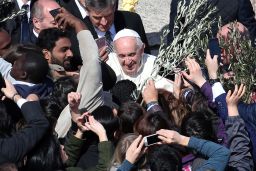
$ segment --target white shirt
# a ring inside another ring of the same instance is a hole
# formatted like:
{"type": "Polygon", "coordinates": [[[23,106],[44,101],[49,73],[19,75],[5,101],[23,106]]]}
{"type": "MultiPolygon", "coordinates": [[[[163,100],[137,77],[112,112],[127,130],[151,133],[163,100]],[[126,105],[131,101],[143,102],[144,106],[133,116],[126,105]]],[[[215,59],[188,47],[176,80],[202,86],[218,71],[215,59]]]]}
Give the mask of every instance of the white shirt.
{"type": "MultiPolygon", "coordinates": [[[[145,53],[142,55],[141,64],[141,65],[136,74],[132,76],[130,76],[124,73],[120,64],[117,57],[116,53],[110,53],[109,56],[107,63],[114,71],[115,72],[117,77],[117,81],[123,80],[127,79],[133,81],[136,85],[138,90],[142,90],[143,87],[147,80],[152,77],[151,74],[153,74],[154,64],[156,57],[145,53]]],[[[155,85],[157,89],[164,89],[170,92],[173,92],[173,82],[172,82],[169,80],[160,76],[157,76],[155,80],[155,85]]]]}
{"type": "MultiPolygon", "coordinates": [[[[113,40],[115,35],[116,35],[116,32],[114,24],[112,24],[109,30],[110,31],[112,40],[113,40]]],[[[98,38],[100,38],[106,35],[104,34],[107,32],[103,32],[98,29],[94,27],[95,30],[98,36],[98,38]]]]}
{"type": "MultiPolygon", "coordinates": [[[[19,7],[20,10],[24,4],[25,5],[22,0],[17,0],[17,3],[19,7]]],[[[30,5],[31,1],[30,0],[25,4],[29,5],[28,11],[27,14],[29,20],[30,18],[30,5]]]]}
{"type": "Polygon", "coordinates": [[[75,0],[75,2],[83,18],[84,18],[89,15],[88,14],[88,13],[85,9],[80,3],[78,0],[75,0]]]}
{"type": "Polygon", "coordinates": [[[38,39],[39,34],[33,29],[33,32],[36,38],[37,37],[38,39]]]}

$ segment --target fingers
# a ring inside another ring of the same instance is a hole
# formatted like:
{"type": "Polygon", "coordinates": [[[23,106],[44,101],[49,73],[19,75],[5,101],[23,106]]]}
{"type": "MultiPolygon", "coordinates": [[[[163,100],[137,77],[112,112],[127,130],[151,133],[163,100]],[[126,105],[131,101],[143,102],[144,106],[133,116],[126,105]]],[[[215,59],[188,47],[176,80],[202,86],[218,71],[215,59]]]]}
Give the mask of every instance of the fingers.
{"type": "MultiPolygon", "coordinates": [[[[138,148],[141,152],[142,147],[144,146],[144,142],[141,136],[140,141],[140,143],[138,147],[138,148]]],[[[139,137],[140,137],[140,136],[139,135],[139,137]]]]}
{"type": "Polygon", "coordinates": [[[245,92],[246,88],[246,86],[242,84],[239,86],[239,89],[237,84],[236,86],[235,84],[235,88],[233,92],[233,94],[231,90],[229,90],[226,97],[226,101],[231,104],[231,103],[235,103],[235,104],[237,103],[239,99],[241,99],[245,92]]]}
{"type": "Polygon", "coordinates": [[[133,142],[131,145],[132,146],[138,147],[139,142],[141,141],[142,137],[140,134],[133,142]]]}
{"type": "MultiPolygon", "coordinates": [[[[165,137],[160,135],[157,137],[165,143],[170,143],[167,137],[165,137]]],[[[160,141],[160,143],[161,143],[161,142],[160,141]]]]}
{"type": "Polygon", "coordinates": [[[212,59],[211,58],[210,51],[211,50],[207,49],[206,56],[206,60],[212,59]]]}
{"type": "Polygon", "coordinates": [[[246,86],[242,84],[241,84],[238,90],[238,91],[237,95],[239,99],[244,95],[246,88],[246,86]]]}
{"type": "Polygon", "coordinates": [[[148,85],[151,86],[155,86],[154,82],[151,78],[149,81],[148,79],[148,85]]]}

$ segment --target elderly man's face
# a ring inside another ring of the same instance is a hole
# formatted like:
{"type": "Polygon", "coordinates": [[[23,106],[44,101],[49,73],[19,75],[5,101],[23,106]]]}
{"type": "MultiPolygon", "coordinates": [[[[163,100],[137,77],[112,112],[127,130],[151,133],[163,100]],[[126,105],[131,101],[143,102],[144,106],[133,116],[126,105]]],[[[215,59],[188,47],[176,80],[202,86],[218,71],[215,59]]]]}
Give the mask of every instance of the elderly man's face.
{"type": "Polygon", "coordinates": [[[36,32],[39,33],[42,31],[40,30],[51,28],[57,28],[58,26],[57,22],[55,20],[51,14],[48,12],[54,9],[60,8],[59,4],[57,2],[49,0],[44,1],[46,2],[41,1],[38,3],[43,3],[41,4],[43,7],[43,15],[41,19],[39,18],[33,18],[33,22],[35,29],[36,27],[36,32]]]}
{"type": "Polygon", "coordinates": [[[88,7],[87,9],[88,11],[89,17],[94,27],[95,27],[100,30],[100,31],[105,32],[109,30],[114,21],[114,13],[115,11],[114,6],[110,6],[102,10],[96,10],[93,8],[88,7]]]}
{"type": "Polygon", "coordinates": [[[120,64],[124,73],[128,75],[132,75],[136,73],[138,70],[141,64],[141,58],[144,51],[144,47],[138,47],[136,43],[136,39],[133,37],[124,37],[120,38],[115,41],[114,42],[115,48],[118,58],[120,64]]]}

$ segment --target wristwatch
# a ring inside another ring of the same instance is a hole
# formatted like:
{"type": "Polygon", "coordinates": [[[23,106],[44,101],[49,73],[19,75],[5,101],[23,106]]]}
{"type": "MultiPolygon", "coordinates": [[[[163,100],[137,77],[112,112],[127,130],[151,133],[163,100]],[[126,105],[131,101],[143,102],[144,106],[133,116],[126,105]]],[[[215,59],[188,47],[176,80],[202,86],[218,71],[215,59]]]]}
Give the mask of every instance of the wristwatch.
{"type": "Polygon", "coordinates": [[[212,85],[217,82],[220,82],[220,79],[216,78],[218,79],[209,79],[210,86],[211,85],[212,85]]]}

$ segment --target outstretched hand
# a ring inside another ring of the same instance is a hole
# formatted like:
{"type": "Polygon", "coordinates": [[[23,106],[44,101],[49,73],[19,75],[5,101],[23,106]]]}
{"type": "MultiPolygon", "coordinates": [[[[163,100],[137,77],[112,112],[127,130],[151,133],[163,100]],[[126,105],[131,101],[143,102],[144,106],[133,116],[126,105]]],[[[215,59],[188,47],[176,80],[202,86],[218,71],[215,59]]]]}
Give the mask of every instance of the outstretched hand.
{"type": "Polygon", "coordinates": [[[100,142],[104,141],[108,141],[108,140],[107,136],[106,131],[102,124],[96,120],[94,118],[92,115],[87,115],[87,117],[89,121],[90,122],[85,122],[85,127],[86,127],[93,132],[98,135],[99,139],[100,142]]]}
{"type": "Polygon", "coordinates": [[[175,131],[171,130],[162,129],[156,132],[159,136],[157,137],[163,141],[163,143],[169,144],[174,143],[179,144],[185,146],[187,146],[189,141],[189,137],[186,137],[182,135],[175,131]]]}
{"type": "Polygon", "coordinates": [[[244,94],[246,89],[245,85],[241,84],[239,88],[238,89],[238,85],[235,85],[235,90],[234,88],[233,94],[230,89],[227,94],[226,99],[228,111],[229,116],[237,116],[238,114],[237,104],[244,94]]]}
{"type": "Polygon", "coordinates": [[[210,50],[208,48],[207,50],[205,62],[205,66],[206,64],[207,68],[210,79],[217,79],[218,63],[218,55],[214,55],[213,59],[210,54],[210,50]]]}
{"type": "Polygon", "coordinates": [[[184,76],[189,80],[194,83],[198,86],[201,87],[206,81],[204,77],[203,76],[200,65],[195,61],[196,60],[188,57],[185,62],[186,65],[189,70],[189,74],[188,74],[185,72],[184,71],[182,72],[183,76],[184,76]]]}
{"type": "Polygon", "coordinates": [[[76,30],[76,34],[77,33],[82,30],[86,30],[87,29],[84,23],[79,19],[71,14],[65,9],[62,7],[63,8],[59,9],[59,13],[56,15],[55,19],[58,24],[58,26],[62,29],[66,29],[68,26],[74,28],[76,30]]]}
{"type": "Polygon", "coordinates": [[[144,100],[146,104],[153,101],[158,101],[158,92],[155,86],[155,84],[153,80],[148,80],[147,84],[146,84],[142,94],[144,100]]]}
{"type": "Polygon", "coordinates": [[[9,98],[10,99],[15,101],[15,99],[17,100],[16,101],[20,98],[21,98],[20,94],[19,96],[15,88],[11,82],[6,79],[5,78],[5,83],[6,87],[5,88],[1,88],[1,90],[5,97],[9,98]],[[14,95],[15,96],[15,98],[17,94],[17,98],[16,98],[14,99],[14,95]]]}
{"type": "Polygon", "coordinates": [[[130,163],[134,164],[137,161],[144,151],[142,150],[144,143],[143,139],[141,135],[139,135],[132,143],[129,147],[126,152],[126,161],[127,159],[130,163]]]}
{"type": "Polygon", "coordinates": [[[71,112],[76,113],[74,114],[79,114],[79,109],[78,109],[81,99],[81,94],[77,92],[70,92],[68,95],[68,102],[71,112]]]}

